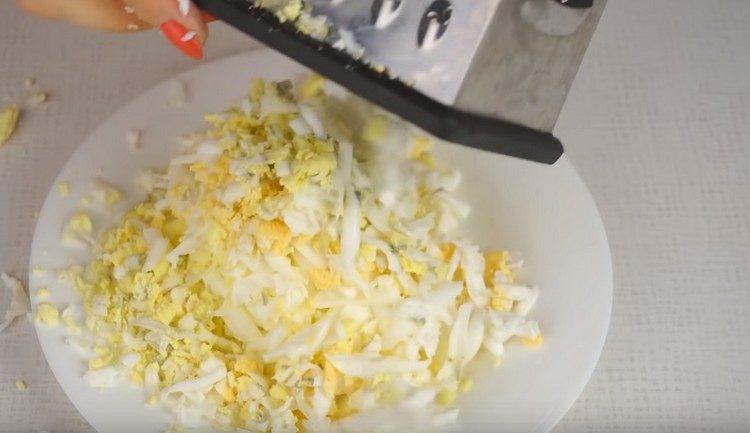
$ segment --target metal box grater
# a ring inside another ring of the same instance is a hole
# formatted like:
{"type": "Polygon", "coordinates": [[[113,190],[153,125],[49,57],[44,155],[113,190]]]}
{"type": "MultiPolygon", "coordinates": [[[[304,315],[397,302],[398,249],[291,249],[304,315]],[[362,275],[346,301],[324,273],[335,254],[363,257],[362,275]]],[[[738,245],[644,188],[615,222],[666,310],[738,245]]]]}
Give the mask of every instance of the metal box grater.
{"type": "Polygon", "coordinates": [[[606,0],[307,0],[314,16],[324,16],[332,31],[322,41],[301,33],[292,23],[279,21],[277,15],[255,5],[254,0],[196,0],[199,6],[237,28],[371,101],[443,139],[481,149],[546,163],[554,163],[562,153],[562,145],[551,133],[606,0]],[[488,91],[501,97],[493,101],[481,96],[488,91]]]}

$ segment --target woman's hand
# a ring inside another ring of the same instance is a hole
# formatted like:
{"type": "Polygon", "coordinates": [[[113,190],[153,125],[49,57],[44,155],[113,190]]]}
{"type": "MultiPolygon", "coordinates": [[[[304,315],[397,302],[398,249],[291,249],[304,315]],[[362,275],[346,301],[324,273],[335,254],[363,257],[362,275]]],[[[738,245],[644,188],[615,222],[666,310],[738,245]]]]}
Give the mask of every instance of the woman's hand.
{"type": "Polygon", "coordinates": [[[207,23],[212,18],[201,11],[189,0],[17,0],[21,8],[31,13],[52,19],[68,21],[78,25],[96,29],[119,32],[133,32],[149,28],[159,28],[168,39],[183,52],[193,58],[200,59],[203,55],[202,49],[207,37],[207,23]]]}

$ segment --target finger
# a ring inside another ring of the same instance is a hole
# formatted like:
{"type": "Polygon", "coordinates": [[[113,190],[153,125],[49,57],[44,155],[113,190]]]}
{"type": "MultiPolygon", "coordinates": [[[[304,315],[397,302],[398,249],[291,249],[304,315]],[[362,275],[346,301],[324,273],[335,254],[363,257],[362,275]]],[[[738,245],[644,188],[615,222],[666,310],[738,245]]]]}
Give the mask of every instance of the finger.
{"type": "Polygon", "coordinates": [[[212,14],[204,11],[201,11],[202,17],[204,22],[209,23],[217,20],[216,19],[212,14]]]}
{"type": "Polygon", "coordinates": [[[206,23],[203,17],[203,13],[189,0],[125,0],[139,18],[160,29],[161,33],[177,48],[187,55],[195,59],[201,59],[203,55],[203,46],[206,40],[208,32],[206,23]]]}
{"type": "Polygon", "coordinates": [[[101,30],[121,32],[134,31],[149,27],[149,24],[141,20],[134,14],[126,12],[124,3],[120,0],[17,0],[20,7],[26,11],[46,18],[66,21],[86,27],[101,30]]]}
{"type": "Polygon", "coordinates": [[[125,2],[135,10],[136,15],[156,28],[160,27],[166,22],[173,20],[185,28],[189,32],[195,32],[194,39],[202,46],[206,41],[208,29],[201,10],[197,7],[189,0],[125,0],[125,2]]]}

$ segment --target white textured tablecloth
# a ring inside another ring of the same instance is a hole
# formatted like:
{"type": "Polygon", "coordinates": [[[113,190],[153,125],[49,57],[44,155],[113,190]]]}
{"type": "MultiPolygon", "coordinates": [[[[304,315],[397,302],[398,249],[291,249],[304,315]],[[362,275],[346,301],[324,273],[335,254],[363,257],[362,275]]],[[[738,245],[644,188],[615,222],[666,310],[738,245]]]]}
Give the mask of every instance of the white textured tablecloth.
{"type": "MultiPolygon", "coordinates": [[[[584,393],[555,432],[750,432],[750,145],[750,0],[610,0],[556,130],[596,199],[605,223],[612,249],[615,273],[615,300],[610,332],[600,363],[584,393]]],[[[35,214],[59,169],[88,132],[117,108],[151,86],[193,65],[151,32],[129,37],[96,34],[23,16],[9,0],[0,0],[0,103],[26,100],[22,79],[33,74],[52,97],[48,105],[27,111],[13,140],[0,150],[0,268],[25,280],[35,214]]],[[[30,325],[21,320],[0,337],[0,432],[91,432],[50,375],[30,325]],[[16,378],[27,381],[28,392],[18,392],[12,383],[16,378]]],[[[249,39],[216,24],[207,51],[209,60],[249,49],[249,39]]]]}

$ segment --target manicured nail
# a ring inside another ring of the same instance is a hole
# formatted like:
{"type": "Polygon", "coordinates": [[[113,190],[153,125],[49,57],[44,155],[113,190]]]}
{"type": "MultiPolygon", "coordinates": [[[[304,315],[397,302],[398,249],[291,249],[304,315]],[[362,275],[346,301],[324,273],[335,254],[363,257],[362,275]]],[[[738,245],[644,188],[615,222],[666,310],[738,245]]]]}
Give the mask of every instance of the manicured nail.
{"type": "Polygon", "coordinates": [[[178,8],[182,16],[187,16],[190,10],[191,4],[190,0],[178,0],[178,8]]]}
{"type": "Polygon", "coordinates": [[[194,59],[199,60],[203,58],[203,51],[201,46],[196,39],[194,31],[188,31],[184,26],[174,19],[171,19],[164,22],[160,27],[162,33],[171,43],[185,54],[194,59]]]}

